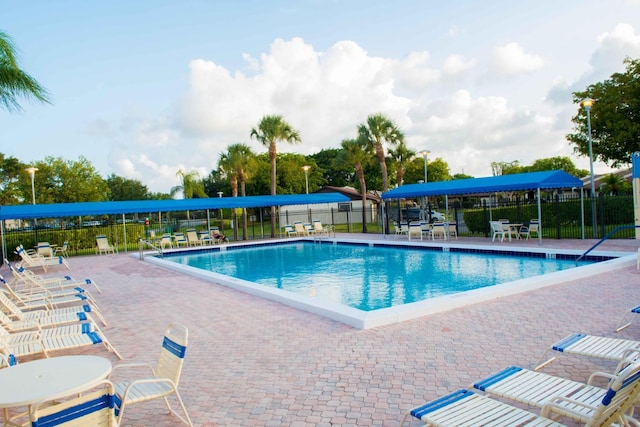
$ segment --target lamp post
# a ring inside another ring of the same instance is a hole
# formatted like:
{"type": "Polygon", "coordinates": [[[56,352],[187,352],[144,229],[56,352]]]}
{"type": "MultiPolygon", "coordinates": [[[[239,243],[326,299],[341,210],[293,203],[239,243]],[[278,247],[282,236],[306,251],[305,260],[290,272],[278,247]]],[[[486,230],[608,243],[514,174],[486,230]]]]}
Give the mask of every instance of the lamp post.
{"type": "Polygon", "coordinates": [[[592,220],[592,238],[597,238],[597,227],[596,210],[595,187],[593,163],[592,137],[591,132],[590,113],[591,107],[595,101],[590,98],[586,98],[579,103],[585,109],[587,116],[588,138],[588,146],[590,166],[590,194],[591,198],[592,220]]]}
{"type": "Polygon", "coordinates": [[[30,167],[25,169],[25,171],[29,173],[31,181],[32,195],[32,204],[34,205],[36,204],[35,191],[35,187],[34,182],[35,174],[38,170],[38,168],[34,167],[30,167]]]}
{"type": "Polygon", "coordinates": [[[305,165],[301,167],[304,171],[305,175],[305,182],[306,194],[309,194],[308,175],[308,171],[310,170],[310,166],[306,165],[305,165]]]}
{"type": "Polygon", "coordinates": [[[430,151],[428,150],[423,150],[421,153],[423,157],[424,161],[424,183],[426,183],[428,182],[427,177],[427,158],[429,153],[430,155],[430,151]]]}
{"type": "MultiPolygon", "coordinates": [[[[221,207],[220,209],[220,233],[223,234],[224,234],[224,228],[223,226],[224,222],[223,215],[223,211],[221,207]]],[[[222,198],[223,193],[222,191],[218,191],[217,193],[219,198],[222,198]]]]}

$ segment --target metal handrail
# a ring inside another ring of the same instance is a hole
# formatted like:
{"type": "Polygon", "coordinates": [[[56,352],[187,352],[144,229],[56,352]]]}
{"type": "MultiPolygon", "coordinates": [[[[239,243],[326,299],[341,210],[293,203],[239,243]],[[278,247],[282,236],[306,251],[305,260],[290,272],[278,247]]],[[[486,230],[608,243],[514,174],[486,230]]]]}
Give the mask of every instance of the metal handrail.
{"type": "Polygon", "coordinates": [[[156,250],[162,259],[163,257],[163,252],[161,247],[158,247],[154,245],[151,241],[144,240],[140,238],[139,241],[139,254],[140,260],[144,260],[144,249],[145,245],[150,247],[156,250]]]}
{"type": "Polygon", "coordinates": [[[640,228],[640,225],[635,225],[631,226],[627,225],[628,226],[618,226],[608,233],[595,244],[585,252],[576,259],[575,264],[577,265],[579,261],[583,258],[590,252],[606,240],[612,235],[616,233],[618,230],[636,228],[640,228]]]}

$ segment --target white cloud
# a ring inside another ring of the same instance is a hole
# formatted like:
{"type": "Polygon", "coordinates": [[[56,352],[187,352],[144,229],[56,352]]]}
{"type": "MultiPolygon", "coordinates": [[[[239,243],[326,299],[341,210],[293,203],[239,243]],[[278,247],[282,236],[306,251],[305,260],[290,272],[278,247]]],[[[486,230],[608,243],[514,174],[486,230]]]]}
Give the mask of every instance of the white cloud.
{"type": "Polygon", "coordinates": [[[442,67],[443,73],[447,75],[454,76],[462,73],[469,70],[475,66],[476,62],[474,59],[467,60],[463,57],[459,55],[449,55],[445,60],[442,67]]]}
{"type": "Polygon", "coordinates": [[[544,67],[544,60],[540,56],[526,52],[518,43],[512,42],[494,49],[493,58],[495,71],[501,74],[513,75],[518,74],[531,72],[544,67]]]}

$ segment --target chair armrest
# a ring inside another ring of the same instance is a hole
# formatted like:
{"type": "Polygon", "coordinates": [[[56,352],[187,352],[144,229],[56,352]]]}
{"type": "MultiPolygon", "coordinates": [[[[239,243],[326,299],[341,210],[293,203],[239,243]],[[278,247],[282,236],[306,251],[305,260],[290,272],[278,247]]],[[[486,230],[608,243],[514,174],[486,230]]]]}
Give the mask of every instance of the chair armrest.
{"type": "Polygon", "coordinates": [[[587,383],[588,385],[592,385],[592,381],[597,378],[604,378],[608,380],[615,378],[615,376],[614,375],[603,372],[595,372],[590,375],[590,376],[587,383]]]}
{"type": "Polygon", "coordinates": [[[575,408],[582,408],[589,409],[595,411],[596,408],[583,402],[576,401],[576,400],[564,397],[556,397],[551,401],[544,405],[541,412],[541,416],[553,419],[551,413],[554,412],[558,414],[565,414],[567,413],[576,415],[578,419],[583,417],[584,413],[580,412],[575,408]],[[570,408],[567,406],[562,406],[559,404],[563,402],[574,405],[574,407],[570,408]]]}
{"type": "Polygon", "coordinates": [[[138,362],[134,362],[132,363],[118,364],[113,366],[111,373],[109,376],[110,380],[113,374],[114,374],[116,370],[120,370],[132,368],[145,368],[149,369],[151,373],[155,376],[155,372],[154,367],[147,363],[138,362]]]}

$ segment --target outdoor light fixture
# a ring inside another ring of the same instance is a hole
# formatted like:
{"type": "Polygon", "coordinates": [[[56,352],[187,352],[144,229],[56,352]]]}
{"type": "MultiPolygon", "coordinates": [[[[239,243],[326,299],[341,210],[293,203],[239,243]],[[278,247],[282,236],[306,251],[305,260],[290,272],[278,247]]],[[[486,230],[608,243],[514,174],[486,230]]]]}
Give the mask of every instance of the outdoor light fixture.
{"type": "Polygon", "coordinates": [[[309,194],[308,175],[308,171],[310,170],[311,166],[305,165],[301,167],[304,171],[305,175],[306,193],[307,194],[309,194]]]}
{"type": "Polygon", "coordinates": [[[430,152],[429,150],[423,150],[421,153],[423,157],[424,161],[424,183],[426,183],[428,182],[427,177],[427,157],[430,152]]]}
{"type": "Polygon", "coordinates": [[[597,237],[596,202],[595,195],[595,186],[593,162],[592,139],[590,117],[590,111],[595,100],[590,98],[585,98],[579,103],[585,110],[587,115],[588,139],[588,147],[590,167],[590,190],[592,213],[592,237],[595,238],[597,237]]]}
{"type": "Polygon", "coordinates": [[[36,204],[35,191],[34,178],[35,180],[35,174],[38,170],[38,168],[34,167],[30,167],[25,169],[25,171],[29,173],[31,179],[32,195],[32,202],[34,206],[36,204]]]}

